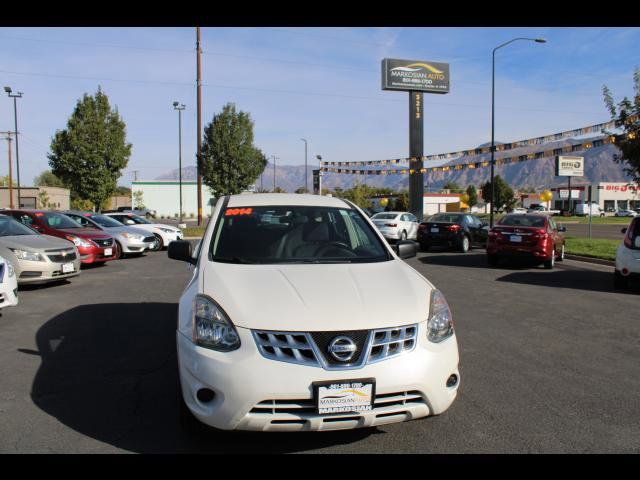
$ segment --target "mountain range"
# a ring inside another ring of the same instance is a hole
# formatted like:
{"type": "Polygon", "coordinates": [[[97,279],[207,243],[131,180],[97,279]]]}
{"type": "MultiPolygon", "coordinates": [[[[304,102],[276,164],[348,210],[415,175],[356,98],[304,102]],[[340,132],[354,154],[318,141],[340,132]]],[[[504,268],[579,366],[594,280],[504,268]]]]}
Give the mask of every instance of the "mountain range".
{"type": "MultiPolygon", "coordinates": [[[[567,184],[566,177],[555,177],[555,161],[553,156],[510,164],[495,167],[495,174],[500,176],[515,189],[530,188],[538,190],[567,184]]],[[[605,182],[625,182],[631,180],[623,171],[623,165],[615,162],[614,156],[620,154],[620,150],[612,144],[606,144],[581,151],[574,151],[569,155],[577,155],[585,157],[585,177],[571,179],[573,184],[605,182]]],[[[391,175],[362,175],[342,174],[325,172],[323,176],[323,188],[333,189],[338,188],[347,189],[359,182],[376,187],[386,187],[397,191],[408,189],[408,175],[395,174],[391,175]]],[[[424,174],[425,191],[440,190],[446,182],[452,181],[463,187],[472,184],[478,187],[490,178],[490,168],[477,168],[442,172],[428,172],[424,174]]],[[[305,169],[304,165],[276,165],[276,185],[288,192],[293,192],[304,185],[305,169]]],[[[510,150],[508,156],[515,157],[542,150],[551,150],[586,142],[587,140],[566,139],[543,145],[534,145],[510,150]]],[[[256,188],[273,189],[274,175],[273,164],[268,164],[265,170],[255,183],[256,188]]],[[[490,154],[461,157],[440,165],[453,165],[461,163],[472,163],[490,160],[490,154]]],[[[183,180],[196,180],[196,166],[189,166],[182,169],[183,180]]],[[[178,168],[156,178],[158,180],[178,180],[178,168]]],[[[308,166],[308,175],[309,189],[312,189],[312,171],[317,165],[308,166]]],[[[496,159],[508,154],[505,152],[497,154],[496,159]]],[[[424,167],[429,167],[434,162],[424,162],[424,167]]],[[[366,167],[345,167],[361,169],[366,167]]]]}

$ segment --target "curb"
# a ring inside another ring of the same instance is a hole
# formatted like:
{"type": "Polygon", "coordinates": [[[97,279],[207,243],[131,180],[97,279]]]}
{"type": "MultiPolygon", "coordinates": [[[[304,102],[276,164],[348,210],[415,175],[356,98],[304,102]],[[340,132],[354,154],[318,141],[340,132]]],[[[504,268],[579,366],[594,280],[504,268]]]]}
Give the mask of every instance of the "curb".
{"type": "Polygon", "coordinates": [[[615,262],[613,261],[595,258],[575,255],[565,254],[565,258],[571,260],[578,261],[595,264],[609,266],[615,266],[615,262]]]}
{"type": "Polygon", "coordinates": [[[204,237],[198,236],[200,237],[183,237],[183,240],[200,240],[204,237]]]}

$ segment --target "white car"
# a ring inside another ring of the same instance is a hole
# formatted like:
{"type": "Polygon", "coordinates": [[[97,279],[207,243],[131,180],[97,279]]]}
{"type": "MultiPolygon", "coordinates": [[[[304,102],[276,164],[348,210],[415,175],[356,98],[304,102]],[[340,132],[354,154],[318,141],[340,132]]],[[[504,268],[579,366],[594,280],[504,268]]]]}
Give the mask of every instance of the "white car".
{"type": "Polygon", "coordinates": [[[636,217],[631,221],[630,225],[622,230],[625,235],[624,240],[618,248],[616,254],[614,278],[614,285],[616,288],[623,289],[628,287],[629,279],[634,277],[640,279],[640,217],[636,217]]]}
{"type": "Polygon", "coordinates": [[[524,214],[528,213],[528,209],[521,207],[515,207],[511,213],[516,214],[524,214]]]}
{"type": "Polygon", "coordinates": [[[414,215],[408,212],[381,212],[372,216],[371,220],[380,231],[386,239],[399,240],[404,240],[409,239],[416,240],[419,223],[414,215]]]}
{"type": "Polygon", "coordinates": [[[10,307],[18,305],[18,286],[15,271],[11,263],[4,258],[0,256],[0,308],[10,307]]]}
{"type": "Polygon", "coordinates": [[[299,194],[257,194],[220,197],[201,242],[198,257],[193,259],[191,242],[181,241],[170,243],[168,257],[194,264],[193,275],[179,301],[176,340],[183,416],[223,430],[296,431],[348,429],[400,422],[445,412],[455,399],[460,380],[458,347],[451,312],[443,294],[424,277],[401,259],[417,255],[414,242],[389,245],[362,211],[350,202],[336,198],[299,194]],[[279,216],[277,224],[262,219],[279,216]]]}
{"type": "Polygon", "coordinates": [[[614,216],[619,217],[634,217],[638,215],[634,210],[626,209],[619,209],[615,212],[614,216]]]}
{"type": "Polygon", "coordinates": [[[104,213],[103,215],[113,218],[124,225],[129,226],[148,231],[154,234],[155,240],[150,248],[153,251],[157,251],[168,246],[169,243],[176,240],[181,240],[184,236],[182,230],[173,226],[151,222],[145,218],[140,216],[128,213],[104,213]]]}

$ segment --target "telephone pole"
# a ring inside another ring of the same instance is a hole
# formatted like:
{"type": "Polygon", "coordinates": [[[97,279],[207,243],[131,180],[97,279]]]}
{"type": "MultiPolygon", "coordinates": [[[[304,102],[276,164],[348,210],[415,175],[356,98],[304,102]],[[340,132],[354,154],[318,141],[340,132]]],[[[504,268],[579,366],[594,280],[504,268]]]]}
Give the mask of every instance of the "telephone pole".
{"type": "Polygon", "coordinates": [[[201,134],[202,130],[201,121],[201,60],[200,37],[200,27],[196,27],[197,41],[196,48],[197,46],[197,190],[198,226],[202,225],[202,160],[201,156],[202,140],[201,134]]]}
{"type": "Polygon", "coordinates": [[[139,170],[134,170],[131,172],[134,177],[134,181],[137,181],[138,180],[137,176],[139,172],[139,170]]]}
{"type": "Polygon", "coordinates": [[[8,150],[9,172],[9,200],[10,208],[12,209],[14,208],[13,197],[13,187],[12,168],[11,145],[12,140],[11,136],[13,132],[8,131],[6,132],[0,132],[1,134],[6,134],[6,138],[8,146],[8,150]]]}
{"type": "Polygon", "coordinates": [[[280,158],[273,155],[272,154],[271,158],[273,159],[274,167],[274,192],[275,194],[276,184],[276,160],[280,158]]]}

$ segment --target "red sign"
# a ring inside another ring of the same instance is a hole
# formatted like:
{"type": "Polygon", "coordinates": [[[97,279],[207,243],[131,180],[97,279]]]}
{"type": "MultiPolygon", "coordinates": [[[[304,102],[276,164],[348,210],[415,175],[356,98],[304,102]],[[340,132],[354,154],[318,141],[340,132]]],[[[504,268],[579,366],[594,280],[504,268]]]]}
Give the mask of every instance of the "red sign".
{"type": "Polygon", "coordinates": [[[252,208],[230,208],[232,209],[227,209],[225,212],[225,216],[232,216],[247,215],[251,215],[252,213],[252,208]]]}

